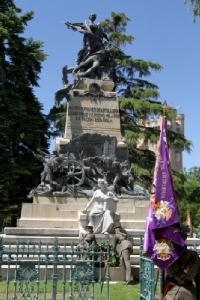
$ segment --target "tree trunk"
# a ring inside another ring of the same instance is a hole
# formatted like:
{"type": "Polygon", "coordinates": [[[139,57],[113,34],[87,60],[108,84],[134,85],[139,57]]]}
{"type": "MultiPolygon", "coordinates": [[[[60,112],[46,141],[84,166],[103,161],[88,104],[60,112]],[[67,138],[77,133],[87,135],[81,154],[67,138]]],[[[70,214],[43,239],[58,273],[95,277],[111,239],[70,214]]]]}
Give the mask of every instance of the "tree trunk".
{"type": "Polygon", "coordinates": [[[17,221],[17,216],[12,216],[11,219],[11,227],[16,227],[17,221]]]}
{"type": "Polygon", "coordinates": [[[0,215],[0,233],[4,232],[3,231],[3,227],[4,217],[0,215]]]}

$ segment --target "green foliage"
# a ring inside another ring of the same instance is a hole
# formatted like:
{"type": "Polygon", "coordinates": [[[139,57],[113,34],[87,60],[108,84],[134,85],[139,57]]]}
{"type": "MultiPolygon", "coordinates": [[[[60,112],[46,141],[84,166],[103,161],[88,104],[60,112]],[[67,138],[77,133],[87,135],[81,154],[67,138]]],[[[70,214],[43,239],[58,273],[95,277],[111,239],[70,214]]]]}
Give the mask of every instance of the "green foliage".
{"type": "Polygon", "coordinates": [[[200,0],[184,0],[184,4],[188,4],[188,10],[189,12],[192,8],[193,12],[193,15],[194,21],[197,19],[195,18],[200,16],[200,0]]]}
{"type": "MultiPolygon", "coordinates": [[[[164,110],[162,103],[158,102],[159,94],[157,85],[150,82],[145,79],[150,76],[152,71],[153,72],[161,71],[162,67],[159,63],[155,63],[150,61],[145,61],[141,59],[134,59],[130,56],[125,55],[118,59],[118,65],[110,74],[115,84],[114,90],[118,92],[119,97],[121,129],[124,138],[129,147],[129,157],[135,169],[135,173],[138,179],[148,186],[151,181],[155,161],[155,157],[154,153],[148,150],[143,150],[149,143],[156,144],[159,138],[160,131],[158,127],[147,127],[147,122],[153,118],[157,118],[165,113],[166,117],[171,121],[176,119],[176,112],[173,108],[168,107],[164,110]],[[138,145],[141,144],[141,140],[144,146],[143,149],[138,149],[138,145]]],[[[127,24],[130,20],[127,16],[121,13],[113,13],[112,11],[110,19],[106,19],[101,25],[109,36],[110,40],[114,45],[123,47],[125,43],[126,28],[127,24]]],[[[182,135],[169,130],[168,136],[170,145],[178,149],[183,149],[189,152],[193,144],[182,135]]],[[[127,39],[126,43],[131,43],[134,39],[127,35],[127,39]]]]}
{"type": "Polygon", "coordinates": [[[54,106],[50,111],[47,117],[47,120],[50,122],[51,126],[52,136],[56,137],[57,136],[62,136],[65,130],[66,114],[66,109],[67,103],[64,103],[58,108],[54,106]]]}
{"type": "Polygon", "coordinates": [[[21,8],[17,8],[12,0],[2,0],[0,7],[0,109],[0,150],[1,154],[0,159],[1,168],[0,179],[0,215],[4,215],[12,217],[18,216],[21,208],[21,203],[25,201],[28,192],[27,188],[34,186],[38,182],[42,168],[42,166],[25,147],[35,151],[40,147],[47,150],[49,145],[48,141],[50,133],[48,131],[49,124],[42,112],[43,107],[35,96],[33,91],[33,87],[38,85],[39,74],[42,67],[42,63],[46,57],[41,48],[43,44],[39,41],[35,41],[31,38],[27,39],[22,36],[28,23],[33,17],[33,11],[21,14],[21,8]]]}
{"type": "MultiPolygon", "coordinates": [[[[110,267],[118,267],[120,264],[120,257],[118,253],[114,253],[113,249],[113,245],[109,244],[109,248],[110,256],[108,262],[110,263],[110,267]]],[[[107,250],[107,243],[103,242],[101,242],[97,244],[96,251],[99,252],[106,252],[107,250]]]]}
{"type": "Polygon", "coordinates": [[[123,13],[119,13],[111,12],[111,17],[110,19],[108,18],[101,22],[101,25],[105,32],[106,33],[110,35],[110,40],[112,40],[115,44],[115,45],[119,47],[128,43],[131,44],[134,39],[134,37],[130,35],[122,34],[126,32],[126,27],[128,23],[131,20],[123,13]]]}
{"type": "MultiPolygon", "coordinates": [[[[180,217],[181,222],[185,223],[186,221],[187,214],[189,211],[190,215],[192,224],[197,229],[200,224],[200,167],[195,166],[187,170],[185,168],[183,171],[179,172],[179,180],[176,181],[174,186],[176,187],[175,193],[176,193],[180,217]],[[182,191],[180,194],[180,190],[182,191]]],[[[178,178],[177,176],[176,179],[178,178]]]]}

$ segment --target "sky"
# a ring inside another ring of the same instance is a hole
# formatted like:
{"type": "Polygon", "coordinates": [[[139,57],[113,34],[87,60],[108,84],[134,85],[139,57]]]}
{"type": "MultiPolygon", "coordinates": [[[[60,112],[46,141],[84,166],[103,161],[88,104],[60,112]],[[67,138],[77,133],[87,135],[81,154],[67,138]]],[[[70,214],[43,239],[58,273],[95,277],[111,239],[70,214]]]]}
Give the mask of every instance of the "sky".
{"type": "MultiPolygon", "coordinates": [[[[177,112],[185,115],[185,134],[186,138],[192,141],[194,146],[190,154],[184,152],[183,159],[183,164],[186,169],[195,166],[200,166],[200,155],[199,120],[200,110],[199,106],[200,98],[200,18],[193,22],[192,11],[188,11],[182,0],[81,0],[14,0],[15,4],[22,9],[23,13],[30,10],[34,10],[34,18],[29,22],[25,32],[25,37],[31,37],[35,40],[44,41],[43,51],[48,55],[47,59],[44,63],[39,82],[40,87],[35,89],[35,94],[44,107],[44,113],[47,114],[54,104],[54,95],[56,91],[62,88],[61,71],[64,66],[72,67],[76,65],[76,61],[77,53],[80,49],[82,44],[82,34],[69,30],[63,22],[83,22],[88,19],[89,13],[97,13],[96,23],[100,22],[106,18],[109,18],[111,12],[124,12],[131,20],[128,25],[127,30],[127,34],[133,35],[135,39],[131,45],[126,46],[123,50],[135,59],[141,59],[162,64],[163,68],[160,72],[156,72],[146,79],[155,84],[159,87],[160,97],[158,101],[165,102],[177,109],[177,112]]],[[[51,147],[54,148],[54,140],[51,147]]]]}

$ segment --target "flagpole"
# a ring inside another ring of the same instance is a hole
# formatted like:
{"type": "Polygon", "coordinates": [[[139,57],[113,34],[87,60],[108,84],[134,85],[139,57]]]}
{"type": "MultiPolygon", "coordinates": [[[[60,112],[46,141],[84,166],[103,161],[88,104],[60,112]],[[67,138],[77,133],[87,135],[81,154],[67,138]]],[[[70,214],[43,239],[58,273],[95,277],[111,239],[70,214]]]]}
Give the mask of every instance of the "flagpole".
{"type": "Polygon", "coordinates": [[[166,117],[166,115],[167,103],[168,102],[164,101],[163,106],[163,116],[166,117]]]}
{"type": "Polygon", "coordinates": [[[166,100],[163,104],[163,110],[160,127],[160,138],[157,146],[156,159],[150,197],[150,201],[145,230],[143,247],[144,251],[161,271],[160,274],[160,299],[165,298],[163,286],[165,274],[165,270],[177,260],[184,251],[185,247],[185,242],[180,232],[180,223],[178,209],[176,202],[173,183],[171,173],[170,166],[169,149],[167,137],[167,120],[166,116],[167,105],[166,100]]]}
{"type": "Polygon", "coordinates": [[[163,112],[160,127],[160,137],[157,148],[156,159],[150,197],[150,202],[146,224],[146,228],[144,238],[144,250],[162,270],[165,269],[175,261],[180,255],[184,249],[184,240],[180,233],[180,224],[177,206],[176,204],[173,184],[171,176],[169,160],[169,150],[167,138],[167,123],[166,114],[167,104],[165,100],[163,104],[163,112]],[[163,245],[166,252],[163,252],[163,245]]]}
{"type": "MultiPolygon", "coordinates": [[[[165,270],[160,270],[161,272],[160,276],[161,276],[160,280],[161,284],[160,289],[161,290],[160,295],[160,299],[158,300],[163,300],[164,296],[164,288],[165,274],[165,270]]],[[[166,111],[167,107],[167,103],[168,102],[164,101],[163,106],[163,115],[165,119],[166,117],[166,122],[167,124],[166,111]]],[[[167,135],[167,132],[166,133],[167,135]]]]}

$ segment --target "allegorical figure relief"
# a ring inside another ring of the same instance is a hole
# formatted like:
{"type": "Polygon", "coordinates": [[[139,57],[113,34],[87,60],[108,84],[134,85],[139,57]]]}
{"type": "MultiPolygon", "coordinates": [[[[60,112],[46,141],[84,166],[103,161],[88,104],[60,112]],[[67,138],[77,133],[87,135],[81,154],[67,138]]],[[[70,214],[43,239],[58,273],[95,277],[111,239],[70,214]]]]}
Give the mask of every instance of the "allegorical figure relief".
{"type": "Polygon", "coordinates": [[[89,219],[90,223],[94,228],[94,233],[109,233],[113,232],[114,228],[114,221],[117,204],[118,200],[114,193],[113,193],[106,188],[107,182],[103,179],[99,179],[98,182],[100,189],[96,190],[92,198],[83,211],[84,214],[93,203],[95,204],[89,214],[89,219]]]}

